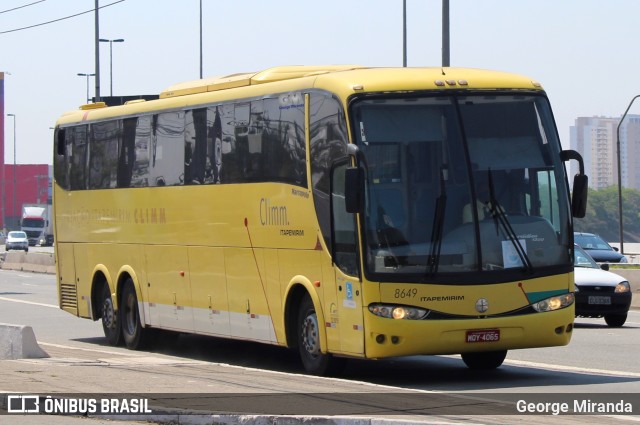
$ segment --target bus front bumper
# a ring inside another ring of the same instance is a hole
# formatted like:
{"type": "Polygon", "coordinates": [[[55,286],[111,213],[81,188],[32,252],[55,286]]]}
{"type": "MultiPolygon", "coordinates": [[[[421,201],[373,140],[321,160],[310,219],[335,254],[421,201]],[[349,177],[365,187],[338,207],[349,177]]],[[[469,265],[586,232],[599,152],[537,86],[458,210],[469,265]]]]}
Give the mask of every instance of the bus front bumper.
{"type": "Polygon", "coordinates": [[[567,345],[571,339],[574,317],[573,307],[555,311],[507,317],[436,320],[397,320],[378,317],[365,310],[365,358],[376,358],[416,355],[458,354],[468,352],[493,351],[526,348],[557,346],[567,345]]]}

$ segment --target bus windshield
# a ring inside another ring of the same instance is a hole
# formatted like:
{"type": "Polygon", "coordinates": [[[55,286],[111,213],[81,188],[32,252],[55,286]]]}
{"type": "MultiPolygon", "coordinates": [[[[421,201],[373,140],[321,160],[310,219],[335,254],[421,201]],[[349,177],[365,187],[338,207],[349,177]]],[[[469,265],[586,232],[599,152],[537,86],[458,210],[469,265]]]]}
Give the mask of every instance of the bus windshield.
{"type": "Polygon", "coordinates": [[[572,263],[569,235],[571,220],[563,165],[560,161],[560,146],[548,101],[539,94],[493,93],[486,94],[439,96],[369,97],[354,101],[351,108],[356,142],[365,159],[366,179],[365,207],[362,221],[365,270],[369,278],[381,281],[432,281],[453,276],[455,282],[464,283],[517,279],[524,273],[540,276],[558,271],[559,267],[570,268],[572,263]]]}

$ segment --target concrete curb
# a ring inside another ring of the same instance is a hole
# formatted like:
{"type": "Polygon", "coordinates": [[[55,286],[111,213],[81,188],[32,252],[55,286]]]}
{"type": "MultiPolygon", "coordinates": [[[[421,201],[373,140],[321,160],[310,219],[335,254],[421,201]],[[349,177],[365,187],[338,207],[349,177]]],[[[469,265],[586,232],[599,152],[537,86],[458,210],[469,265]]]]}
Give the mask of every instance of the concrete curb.
{"type": "Polygon", "coordinates": [[[176,425],[235,425],[239,424],[246,425],[324,425],[402,425],[443,423],[437,418],[421,421],[385,418],[338,416],[285,416],[263,415],[243,415],[231,414],[227,415],[213,414],[196,414],[182,413],[180,414],[138,415],[88,415],[91,417],[104,419],[137,421],[141,420],[152,421],[159,424],[176,425]]]}
{"type": "Polygon", "coordinates": [[[28,326],[16,325],[0,323],[0,359],[5,360],[13,360],[27,358],[45,358],[49,356],[38,344],[32,327],[28,326]]]}

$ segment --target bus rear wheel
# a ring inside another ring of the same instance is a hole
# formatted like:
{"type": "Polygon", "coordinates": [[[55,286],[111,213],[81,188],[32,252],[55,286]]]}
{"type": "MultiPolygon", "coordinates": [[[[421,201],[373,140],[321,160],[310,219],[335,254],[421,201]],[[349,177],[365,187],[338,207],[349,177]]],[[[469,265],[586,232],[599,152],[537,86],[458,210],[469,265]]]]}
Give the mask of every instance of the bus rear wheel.
{"type": "Polygon", "coordinates": [[[501,350],[499,351],[478,352],[472,353],[464,353],[461,355],[464,362],[471,370],[490,370],[495,369],[501,366],[507,354],[507,350],[501,350]]]}
{"type": "Polygon", "coordinates": [[[115,309],[108,284],[105,282],[103,285],[100,299],[101,309],[101,319],[104,333],[109,344],[116,346],[122,344],[122,335],[120,323],[118,319],[118,315],[115,309]]]}
{"type": "Polygon", "coordinates": [[[135,350],[144,348],[146,344],[146,332],[141,323],[137,298],[132,279],[128,279],[124,284],[121,302],[120,315],[120,321],[122,325],[122,332],[124,341],[127,348],[135,350]]]}
{"type": "Polygon", "coordinates": [[[303,366],[308,373],[315,375],[330,375],[339,373],[343,368],[345,363],[345,359],[337,358],[330,354],[322,354],[320,344],[320,329],[316,312],[310,296],[307,293],[302,300],[299,310],[296,329],[298,349],[303,366]]]}

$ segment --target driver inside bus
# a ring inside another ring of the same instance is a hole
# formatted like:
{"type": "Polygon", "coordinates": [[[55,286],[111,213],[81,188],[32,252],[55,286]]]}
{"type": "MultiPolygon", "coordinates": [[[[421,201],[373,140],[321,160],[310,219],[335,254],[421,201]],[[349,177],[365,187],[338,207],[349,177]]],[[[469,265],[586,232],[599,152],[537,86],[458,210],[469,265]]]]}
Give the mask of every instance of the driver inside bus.
{"type": "MultiPolygon", "coordinates": [[[[478,220],[481,221],[492,216],[492,211],[490,191],[488,181],[484,178],[478,177],[477,180],[478,183],[476,191],[476,197],[475,204],[478,220]]],[[[463,207],[462,216],[462,220],[463,224],[473,222],[474,218],[473,213],[473,208],[472,203],[468,203],[463,207]]],[[[500,210],[504,212],[503,208],[499,206],[500,210]]]]}

